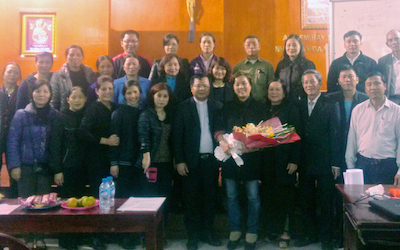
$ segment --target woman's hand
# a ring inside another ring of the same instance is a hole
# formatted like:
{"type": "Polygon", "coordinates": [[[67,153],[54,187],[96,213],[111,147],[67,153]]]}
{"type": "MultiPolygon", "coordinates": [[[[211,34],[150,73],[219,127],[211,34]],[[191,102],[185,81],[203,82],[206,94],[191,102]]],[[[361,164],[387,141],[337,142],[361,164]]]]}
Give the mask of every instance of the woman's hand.
{"type": "Polygon", "coordinates": [[[298,169],[298,165],[293,163],[289,163],[287,167],[288,173],[288,174],[292,174],[298,169]]]}
{"type": "Polygon", "coordinates": [[[54,175],[54,181],[57,185],[58,186],[62,186],[64,181],[64,177],[62,172],[60,173],[58,173],[54,175]]]}
{"type": "Polygon", "coordinates": [[[110,169],[110,173],[114,178],[118,178],[119,170],[119,169],[118,165],[113,165],[115,166],[111,166],[110,169]]]}
{"type": "Polygon", "coordinates": [[[111,135],[108,139],[108,145],[111,146],[118,146],[119,144],[120,139],[119,138],[116,134],[111,135]]]}
{"type": "Polygon", "coordinates": [[[151,163],[150,152],[147,152],[143,154],[142,166],[144,170],[144,173],[146,173],[151,163]]]}
{"type": "Polygon", "coordinates": [[[230,153],[230,148],[232,148],[231,145],[224,140],[221,140],[220,143],[220,145],[222,149],[225,153],[230,153]]]}
{"type": "Polygon", "coordinates": [[[19,180],[21,176],[21,168],[19,167],[17,168],[15,168],[11,170],[11,176],[15,181],[19,181],[19,180]]]}

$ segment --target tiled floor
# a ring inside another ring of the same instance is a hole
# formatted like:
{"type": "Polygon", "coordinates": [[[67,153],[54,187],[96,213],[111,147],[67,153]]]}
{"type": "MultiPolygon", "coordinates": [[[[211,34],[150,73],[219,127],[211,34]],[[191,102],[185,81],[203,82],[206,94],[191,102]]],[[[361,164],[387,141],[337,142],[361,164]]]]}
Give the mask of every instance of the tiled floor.
{"type": "MultiPolygon", "coordinates": [[[[186,245],[186,240],[172,240],[167,242],[165,249],[170,250],[185,250],[186,248],[185,243],[186,245]]],[[[257,249],[261,250],[262,249],[272,249],[270,250],[280,249],[276,243],[268,243],[261,239],[257,244],[257,249]]],[[[226,249],[227,240],[223,240],[223,246],[219,247],[213,247],[204,243],[199,243],[199,250],[214,250],[212,249],[219,250],[226,249]]],[[[320,243],[314,244],[306,247],[298,248],[294,247],[292,241],[289,249],[310,250],[317,250],[321,249],[320,243]]],[[[46,239],[47,247],[48,245],[48,250],[62,249],[58,247],[58,241],[54,239],[46,239]]],[[[108,245],[107,250],[121,250],[124,249],[115,244],[111,244],[113,245],[108,245]]],[[[78,250],[88,250],[93,248],[86,246],[81,246],[78,250]]],[[[239,250],[244,250],[243,244],[241,247],[237,248],[239,250]]],[[[146,249],[139,246],[135,249],[146,249]]]]}

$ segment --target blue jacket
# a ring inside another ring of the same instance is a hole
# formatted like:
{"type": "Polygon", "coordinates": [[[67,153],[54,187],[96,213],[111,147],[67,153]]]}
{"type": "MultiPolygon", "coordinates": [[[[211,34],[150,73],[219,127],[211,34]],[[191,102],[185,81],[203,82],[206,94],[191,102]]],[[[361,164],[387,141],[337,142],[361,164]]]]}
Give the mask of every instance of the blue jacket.
{"type": "MultiPolygon", "coordinates": [[[[123,95],[122,90],[124,85],[127,80],[126,76],[123,77],[115,80],[114,81],[114,94],[113,103],[117,105],[119,104],[123,104],[125,103],[125,99],[123,95]]],[[[142,89],[140,100],[141,104],[142,104],[146,101],[147,93],[150,87],[150,81],[146,78],[140,77],[139,75],[139,83],[141,87],[141,91],[142,89]]]]}
{"type": "Polygon", "coordinates": [[[49,106],[45,108],[44,112],[48,111],[47,115],[39,117],[36,110],[30,102],[25,109],[21,109],[17,111],[12,121],[9,133],[7,148],[8,168],[11,169],[21,167],[21,165],[33,165],[35,158],[39,164],[47,164],[49,156],[49,143],[52,126],[58,117],[58,112],[53,108],[49,106]]]}

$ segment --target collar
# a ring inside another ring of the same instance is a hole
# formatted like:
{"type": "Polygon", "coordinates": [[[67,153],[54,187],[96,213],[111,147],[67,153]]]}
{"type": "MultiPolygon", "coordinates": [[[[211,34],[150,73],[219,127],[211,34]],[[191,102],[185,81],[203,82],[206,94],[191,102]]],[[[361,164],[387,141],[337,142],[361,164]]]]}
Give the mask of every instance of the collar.
{"type": "MultiPolygon", "coordinates": [[[[245,64],[249,63],[251,60],[249,60],[246,56],[246,59],[244,61],[245,64]]],[[[260,61],[260,57],[259,56],[256,60],[255,58],[255,61],[260,61]]]]}
{"type": "Polygon", "coordinates": [[[201,101],[197,100],[193,95],[193,100],[195,101],[196,105],[206,105],[208,100],[209,99],[203,100],[205,101],[201,101]]]}
{"type": "MultiPolygon", "coordinates": [[[[384,107],[389,107],[389,104],[388,99],[385,95],[384,97],[385,99],[382,105],[377,111],[383,108],[384,107]]],[[[369,98],[367,105],[368,108],[372,108],[371,107],[375,109],[371,102],[371,101],[369,98]]]]}
{"type": "Polygon", "coordinates": [[[346,54],[346,58],[353,64],[354,64],[354,62],[358,59],[361,54],[361,50],[356,57],[353,58],[355,59],[351,59],[347,56],[347,52],[346,54]]]}
{"type": "Polygon", "coordinates": [[[207,61],[205,58],[201,55],[203,54],[200,54],[200,58],[204,61],[208,62],[211,61],[214,56],[214,54],[211,55],[207,61]]]}
{"type": "Polygon", "coordinates": [[[393,64],[398,63],[400,62],[400,61],[392,52],[392,60],[393,64]]]}
{"type": "MultiPolygon", "coordinates": [[[[321,91],[318,96],[312,101],[314,104],[316,104],[321,95],[321,91]]],[[[308,96],[307,98],[308,102],[306,103],[310,103],[311,101],[308,96]]]]}

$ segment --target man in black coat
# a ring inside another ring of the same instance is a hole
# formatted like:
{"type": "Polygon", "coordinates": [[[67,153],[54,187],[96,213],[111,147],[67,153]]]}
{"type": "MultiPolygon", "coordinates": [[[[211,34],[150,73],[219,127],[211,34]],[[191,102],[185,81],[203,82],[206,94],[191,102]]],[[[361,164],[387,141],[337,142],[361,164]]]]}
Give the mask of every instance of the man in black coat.
{"type": "Polygon", "coordinates": [[[382,57],[378,60],[378,69],[384,77],[383,81],[387,83],[387,93],[388,99],[396,103],[396,104],[400,104],[400,78],[398,74],[400,67],[400,30],[390,30],[386,36],[386,45],[391,49],[392,53],[389,54],[382,57]]]}
{"type": "MultiPolygon", "coordinates": [[[[338,134],[338,143],[339,157],[338,162],[342,173],[347,169],[345,161],[345,155],[351,115],[353,108],[358,104],[368,99],[367,95],[356,90],[359,79],[353,67],[348,65],[344,65],[339,74],[338,82],[341,87],[341,91],[328,94],[327,98],[335,104],[336,115],[338,114],[339,123],[338,134]]],[[[343,214],[343,197],[340,192],[336,190],[334,197],[334,204],[335,214],[334,225],[335,234],[334,238],[338,241],[339,246],[341,246],[343,241],[343,222],[342,218],[343,214]]],[[[343,180],[342,175],[336,179],[336,183],[343,184],[343,180]]]]}
{"type": "Polygon", "coordinates": [[[315,227],[316,215],[316,203],[315,188],[319,194],[321,206],[321,217],[319,221],[319,230],[322,242],[322,249],[333,249],[332,242],[332,219],[333,211],[332,196],[334,189],[334,180],[340,175],[340,169],[338,163],[337,131],[339,127],[338,118],[333,104],[321,95],[320,89],[322,85],[322,77],[320,73],[315,70],[306,70],[302,77],[302,84],[307,96],[299,105],[300,115],[302,130],[302,161],[299,169],[300,177],[300,188],[302,203],[302,217],[304,229],[304,236],[295,243],[296,247],[306,246],[317,241],[317,231],[315,227]]]}
{"type": "Polygon", "coordinates": [[[194,75],[191,79],[190,84],[193,97],[188,99],[177,106],[175,119],[173,125],[173,146],[175,159],[178,173],[183,177],[183,189],[186,207],[185,216],[185,223],[188,234],[188,238],[187,249],[197,249],[198,242],[199,238],[210,245],[217,246],[221,245],[220,241],[214,237],[213,231],[213,227],[215,211],[215,203],[218,181],[218,164],[213,154],[216,143],[213,137],[215,130],[215,126],[216,116],[222,104],[208,98],[210,91],[210,83],[207,75],[194,75]]]}
{"type": "Polygon", "coordinates": [[[359,78],[359,84],[357,84],[357,90],[364,92],[366,78],[367,74],[377,69],[377,64],[375,60],[365,55],[361,52],[362,40],[362,36],[358,31],[353,30],[348,32],[344,36],[344,46],[346,50],[343,56],[338,58],[333,61],[329,69],[327,80],[327,89],[328,93],[336,92],[341,90],[338,81],[340,70],[343,65],[352,65],[357,73],[359,78]]]}

